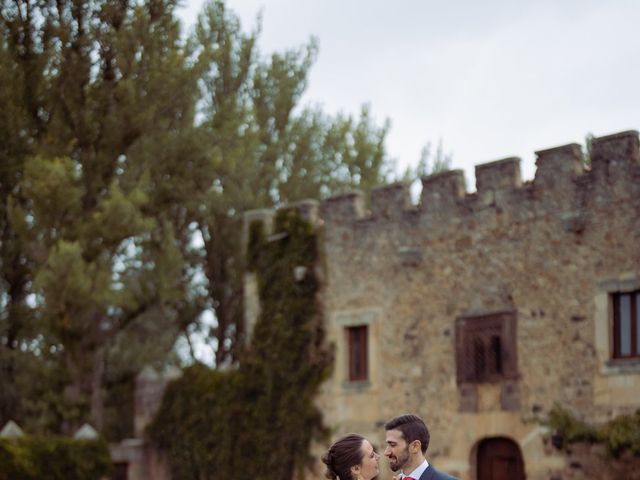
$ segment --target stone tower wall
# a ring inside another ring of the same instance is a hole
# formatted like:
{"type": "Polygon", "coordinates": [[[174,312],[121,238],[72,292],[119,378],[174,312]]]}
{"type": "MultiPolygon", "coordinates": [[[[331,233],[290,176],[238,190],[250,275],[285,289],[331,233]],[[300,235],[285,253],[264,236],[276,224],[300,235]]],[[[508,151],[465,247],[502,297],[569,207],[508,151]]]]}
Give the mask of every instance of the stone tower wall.
{"type": "Polygon", "coordinates": [[[505,437],[515,441],[522,453],[528,480],[553,478],[566,468],[566,459],[544,445],[544,431],[535,420],[558,402],[592,423],[640,408],[640,362],[611,363],[611,293],[640,289],[640,158],[638,132],[629,131],[593,140],[590,170],[583,169],[581,148],[577,143],[537,152],[535,179],[522,182],[518,157],[476,166],[476,192],[467,194],[462,171],[451,171],[424,178],[420,204],[411,204],[408,184],[394,184],[373,190],[369,203],[358,191],[331,198],[321,204],[327,274],[324,307],[330,340],[336,345],[336,365],[319,401],[326,420],[337,436],[350,431],[361,432],[380,447],[384,444],[383,422],[400,413],[415,412],[425,419],[433,435],[428,457],[437,467],[466,479],[474,479],[477,446],[484,438],[505,437]],[[506,382],[466,385],[456,380],[456,320],[509,311],[516,317],[517,378],[506,382]],[[348,382],[345,327],[367,324],[369,345],[369,381],[348,382]]]}

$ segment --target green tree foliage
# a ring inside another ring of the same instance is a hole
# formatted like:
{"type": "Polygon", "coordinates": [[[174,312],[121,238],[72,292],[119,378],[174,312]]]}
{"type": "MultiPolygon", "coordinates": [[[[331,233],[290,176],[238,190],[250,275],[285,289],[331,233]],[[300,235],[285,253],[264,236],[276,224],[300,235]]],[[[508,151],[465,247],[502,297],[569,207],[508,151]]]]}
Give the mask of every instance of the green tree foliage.
{"type": "MultiPolygon", "coordinates": [[[[17,378],[15,352],[28,350],[31,360],[52,361],[59,366],[52,375],[62,378],[64,424],[68,430],[88,416],[99,429],[103,422],[103,386],[112,344],[141,323],[171,321],[173,306],[185,297],[181,283],[184,264],[171,222],[158,214],[150,193],[154,191],[153,174],[161,160],[148,156],[144,146],[163,137],[177,138],[192,127],[197,76],[187,65],[188,49],[182,44],[171,1],[152,1],[143,3],[100,1],[47,1],[2,2],[2,91],[10,100],[10,109],[1,111],[1,121],[12,137],[3,151],[2,254],[3,296],[2,355],[12,361],[5,370],[9,382],[17,378]]],[[[16,415],[15,398],[8,395],[4,413],[16,415]]],[[[34,391],[22,392],[23,396],[33,397],[34,391]]]]}
{"type": "Polygon", "coordinates": [[[321,198],[345,189],[356,187],[366,190],[385,181],[389,167],[384,144],[388,126],[376,127],[366,106],[358,118],[341,115],[330,117],[318,109],[300,107],[300,99],[307,85],[308,74],[317,52],[315,41],[302,48],[264,56],[257,50],[258,32],[244,33],[237,17],[221,1],[207,3],[197,23],[192,41],[201,47],[196,61],[204,73],[200,82],[203,96],[200,105],[200,132],[209,157],[214,160],[215,181],[192,185],[181,204],[187,207],[189,222],[202,240],[203,248],[195,258],[196,270],[202,273],[202,288],[199,298],[193,302],[191,321],[205,310],[213,311],[217,324],[211,335],[217,365],[226,364],[233,360],[242,337],[242,274],[244,261],[240,246],[241,213],[249,209],[275,206],[306,198],[321,198]]]}
{"type": "Polygon", "coordinates": [[[427,142],[422,148],[419,160],[415,167],[407,167],[404,173],[400,179],[406,181],[412,181],[418,178],[450,170],[451,168],[452,154],[445,153],[442,140],[440,138],[435,153],[432,150],[432,146],[431,142],[427,142]]]}
{"type": "Polygon", "coordinates": [[[7,418],[7,414],[23,410],[14,385],[19,377],[18,370],[22,367],[30,367],[38,363],[30,356],[20,354],[19,343],[29,326],[28,322],[30,311],[27,301],[32,263],[26,251],[26,244],[16,233],[9,222],[8,199],[10,195],[19,202],[23,201],[20,192],[20,181],[23,173],[25,157],[30,152],[30,138],[37,132],[40,119],[32,104],[40,95],[39,76],[32,72],[42,68],[38,56],[32,53],[34,48],[29,42],[15,50],[11,47],[20,37],[20,31],[17,26],[12,29],[7,28],[6,22],[2,22],[0,40],[0,122],[0,294],[0,379],[0,418],[7,418]]]}
{"type": "Polygon", "coordinates": [[[238,370],[220,372],[196,365],[185,371],[185,375],[169,387],[159,413],[150,429],[151,439],[168,454],[173,476],[177,479],[198,478],[207,479],[230,478],[240,470],[246,475],[276,480],[289,480],[309,463],[309,448],[311,440],[321,438],[325,431],[320,413],[313,401],[322,381],[328,376],[332,355],[324,341],[324,331],[317,297],[320,287],[317,272],[319,267],[317,235],[309,223],[301,220],[294,210],[280,211],[275,221],[275,230],[282,233],[277,241],[267,241],[260,224],[252,224],[249,249],[250,267],[257,276],[261,308],[249,348],[242,355],[238,370]],[[305,273],[296,277],[295,268],[305,273]]]}
{"type": "MultiPolygon", "coordinates": [[[[144,363],[166,361],[177,336],[200,322],[205,312],[212,312],[218,325],[210,334],[218,367],[233,362],[242,339],[242,277],[245,260],[240,247],[241,213],[249,208],[277,206],[304,197],[318,198],[355,186],[366,190],[386,179],[389,167],[384,145],[388,125],[377,126],[366,107],[356,119],[345,115],[328,116],[319,109],[299,105],[317,49],[313,41],[303,48],[263,56],[258,49],[259,31],[244,33],[237,17],[219,0],[206,4],[191,37],[182,36],[175,15],[175,0],[112,1],[108,0],[3,0],[0,9],[0,195],[0,420],[16,419],[30,431],[67,430],[87,420],[100,429],[114,417],[119,424],[121,398],[131,398],[132,379],[144,363]]],[[[115,436],[126,435],[126,426],[105,426],[115,436]]]]}

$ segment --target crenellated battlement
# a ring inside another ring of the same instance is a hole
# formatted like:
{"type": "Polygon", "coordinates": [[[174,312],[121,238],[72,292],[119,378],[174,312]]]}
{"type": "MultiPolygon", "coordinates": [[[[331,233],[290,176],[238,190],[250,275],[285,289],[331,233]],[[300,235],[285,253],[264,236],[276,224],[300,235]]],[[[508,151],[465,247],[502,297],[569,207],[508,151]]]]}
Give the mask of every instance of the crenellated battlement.
{"type": "Polygon", "coordinates": [[[599,167],[603,164],[632,161],[636,163],[640,161],[640,156],[638,131],[632,130],[592,139],[592,165],[594,169],[599,167]]]}
{"type": "Polygon", "coordinates": [[[372,191],[370,212],[364,209],[366,200],[361,192],[352,192],[330,198],[323,203],[321,216],[326,223],[339,225],[366,220],[374,222],[420,216],[441,220],[458,216],[465,216],[490,207],[514,213],[522,209],[520,217],[533,214],[534,202],[544,213],[553,210],[572,210],[584,204],[586,194],[611,196],[620,194],[620,188],[624,185],[637,191],[636,185],[640,174],[640,154],[638,132],[633,130],[593,139],[591,168],[587,170],[583,164],[582,150],[579,144],[574,143],[536,151],[536,172],[533,181],[522,182],[519,157],[511,157],[475,166],[476,192],[467,192],[465,188],[464,173],[460,170],[447,171],[422,178],[422,191],[419,203],[413,206],[410,201],[409,183],[398,183],[377,188],[372,191]]]}
{"type": "Polygon", "coordinates": [[[371,194],[371,215],[376,218],[392,218],[403,212],[411,206],[410,188],[410,184],[403,182],[399,182],[393,184],[382,186],[372,189],[371,194]]]}
{"type": "Polygon", "coordinates": [[[489,191],[510,190],[510,189],[521,186],[522,182],[520,165],[521,159],[518,157],[511,157],[475,166],[476,186],[477,190],[480,194],[489,191]]]}
{"type": "MultiPolygon", "coordinates": [[[[640,194],[640,144],[637,131],[631,130],[593,139],[591,147],[591,168],[584,168],[582,147],[576,143],[536,151],[536,171],[533,180],[523,183],[519,157],[511,157],[475,166],[476,192],[467,192],[463,173],[462,169],[443,172],[421,178],[422,191],[418,204],[411,204],[410,183],[400,182],[378,187],[371,191],[369,203],[361,191],[352,191],[331,197],[320,203],[308,199],[285,208],[295,208],[315,222],[321,219],[327,227],[345,227],[351,224],[378,225],[405,223],[425,223],[435,228],[477,216],[480,223],[486,218],[487,210],[494,209],[516,221],[523,221],[537,216],[554,214],[563,218],[578,218],[581,210],[587,208],[589,203],[600,198],[629,197],[640,194]]],[[[245,227],[253,220],[262,220],[270,234],[273,211],[262,209],[245,213],[245,227]]]]}
{"type": "Polygon", "coordinates": [[[452,170],[421,178],[422,187],[422,191],[420,203],[427,208],[431,209],[443,203],[445,204],[461,200],[465,194],[465,185],[464,172],[461,170],[452,170]]]}

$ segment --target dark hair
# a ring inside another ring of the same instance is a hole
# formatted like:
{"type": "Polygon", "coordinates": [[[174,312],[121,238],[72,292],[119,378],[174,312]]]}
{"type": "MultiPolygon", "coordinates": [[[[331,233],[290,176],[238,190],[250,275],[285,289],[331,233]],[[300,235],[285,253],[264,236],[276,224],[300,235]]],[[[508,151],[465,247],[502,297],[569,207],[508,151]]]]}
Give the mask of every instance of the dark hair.
{"type": "Polygon", "coordinates": [[[423,420],[419,416],[411,414],[406,414],[394,418],[385,424],[385,430],[399,430],[402,434],[404,439],[408,444],[418,439],[421,443],[421,448],[423,455],[427,451],[430,439],[430,435],[427,427],[423,420]]]}
{"type": "Polygon", "coordinates": [[[327,466],[327,470],[325,474],[326,478],[333,480],[337,478],[341,480],[353,480],[350,468],[361,464],[364,456],[362,445],[365,439],[360,435],[351,433],[346,435],[335,442],[322,457],[323,463],[327,466]]]}

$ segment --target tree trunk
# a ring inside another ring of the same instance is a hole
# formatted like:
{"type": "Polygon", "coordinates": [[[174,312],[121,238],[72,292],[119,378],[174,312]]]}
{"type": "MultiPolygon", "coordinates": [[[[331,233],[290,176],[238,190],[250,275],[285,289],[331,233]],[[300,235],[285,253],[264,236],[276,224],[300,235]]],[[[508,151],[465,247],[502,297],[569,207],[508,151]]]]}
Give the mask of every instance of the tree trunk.
{"type": "Polygon", "coordinates": [[[77,355],[67,352],[65,361],[70,378],[70,384],[65,388],[64,395],[66,407],[70,411],[70,415],[63,421],[63,434],[73,435],[83,423],[89,422],[97,431],[102,431],[104,420],[104,406],[103,381],[105,365],[103,347],[87,352],[82,352],[77,355]]]}
{"type": "Polygon", "coordinates": [[[105,351],[103,347],[94,352],[93,357],[91,376],[90,419],[92,426],[98,431],[102,431],[104,424],[104,400],[103,383],[105,367],[105,351]]]}

